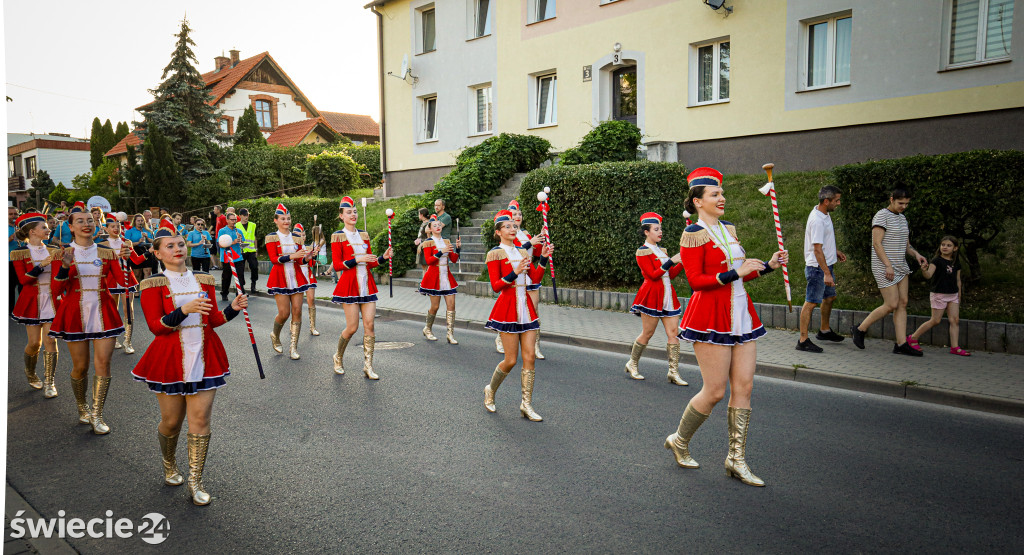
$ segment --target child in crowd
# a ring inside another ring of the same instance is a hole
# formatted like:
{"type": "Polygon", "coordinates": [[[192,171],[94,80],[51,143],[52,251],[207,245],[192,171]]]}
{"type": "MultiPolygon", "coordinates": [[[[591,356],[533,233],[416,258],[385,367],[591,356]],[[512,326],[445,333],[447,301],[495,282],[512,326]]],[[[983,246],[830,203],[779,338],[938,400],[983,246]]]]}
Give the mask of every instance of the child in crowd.
{"type": "Polygon", "coordinates": [[[930,265],[923,270],[924,276],[930,280],[931,319],[922,324],[913,334],[907,337],[908,344],[915,349],[920,350],[918,340],[922,334],[941,322],[944,311],[949,319],[950,354],[961,356],[968,356],[972,354],[958,346],[959,332],[959,310],[962,292],[961,269],[957,256],[958,248],[958,240],[952,236],[944,236],[940,242],[940,246],[930,265]]]}

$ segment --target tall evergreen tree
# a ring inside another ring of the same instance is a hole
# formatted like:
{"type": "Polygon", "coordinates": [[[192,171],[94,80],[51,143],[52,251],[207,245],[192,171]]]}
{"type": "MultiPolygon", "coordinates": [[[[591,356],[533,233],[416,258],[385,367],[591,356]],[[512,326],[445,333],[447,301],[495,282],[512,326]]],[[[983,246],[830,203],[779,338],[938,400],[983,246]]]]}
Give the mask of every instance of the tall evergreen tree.
{"type": "Polygon", "coordinates": [[[127,161],[124,169],[125,181],[125,196],[129,198],[133,208],[133,213],[137,213],[137,208],[141,200],[143,205],[149,204],[146,195],[144,173],[138,162],[136,150],[134,145],[126,145],[126,155],[127,161]]]}
{"type": "Polygon", "coordinates": [[[144,145],[142,167],[144,177],[146,194],[151,202],[173,209],[179,207],[181,203],[182,177],[180,169],[174,158],[171,144],[158,127],[153,126],[147,133],[144,145]]]}
{"type": "Polygon", "coordinates": [[[168,140],[174,153],[174,158],[181,169],[183,178],[190,182],[213,171],[210,156],[218,133],[217,112],[210,104],[212,98],[200,72],[196,68],[197,59],[191,47],[196,45],[189,35],[191,31],[187,20],[183,20],[176,45],[169,64],[165,67],[158,87],[150,91],[156,99],[142,111],[146,117],[147,128],[156,127],[168,140]]]}
{"type": "Polygon", "coordinates": [[[265,146],[267,143],[261,132],[253,107],[250,105],[245,110],[243,114],[239,119],[234,138],[234,145],[246,145],[265,146]]]}
{"type": "Polygon", "coordinates": [[[102,125],[98,117],[95,117],[92,123],[90,139],[90,156],[91,170],[95,170],[102,162],[103,154],[107,151],[102,149],[103,145],[103,134],[102,125]]]}
{"type": "Polygon", "coordinates": [[[114,137],[114,143],[115,145],[119,142],[126,136],[130,133],[129,127],[127,122],[118,122],[115,130],[114,137]]]}
{"type": "MultiPolygon", "coordinates": [[[[109,151],[116,143],[114,129],[110,119],[107,119],[104,123],[102,129],[102,144],[103,154],[109,151]]],[[[101,160],[102,165],[103,160],[101,160]]]]}

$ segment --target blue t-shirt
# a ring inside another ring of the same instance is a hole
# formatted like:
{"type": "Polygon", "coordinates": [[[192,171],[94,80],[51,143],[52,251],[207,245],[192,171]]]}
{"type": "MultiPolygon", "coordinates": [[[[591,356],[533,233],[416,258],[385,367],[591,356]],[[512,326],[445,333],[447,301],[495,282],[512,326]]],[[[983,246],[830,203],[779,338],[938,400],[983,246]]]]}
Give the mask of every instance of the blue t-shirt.
{"type": "MultiPolygon", "coordinates": [[[[223,262],[232,262],[236,260],[241,260],[242,252],[241,244],[232,244],[230,249],[222,249],[221,260],[223,262]],[[235,256],[229,256],[227,251],[235,252],[235,256]]],[[[239,239],[244,239],[244,237],[240,230],[229,226],[224,226],[220,231],[218,235],[218,245],[219,243],[219,237],[225,235],[231,236],[232,240],[239,239]]]]}
{"type": "Polygon", "coordinates": [[[22,246],[22,242],[16,238],[16,227],[9,224],[9,254],[13,250],[22,246]]]}
{"type": "Polygon", "coordinates": [[[66,220],[59,223],[52,238],[61,244],[53,246],[62,246],[71,243],[73,239],[73,235],[70,229],[69,223],[66,220]]]}
{"type": "Polygon", "coordinates": [[[146,229],[132,228],[124,232],[123,237],[132,242],[134,245],[140,243],[151,243],[154,237],[152,232],[146,229]]]}
{"type": "MultiPolygon", "coordinates": [[[[205,239],[208,243],[212,242],[212,238],[207,231],[192,231],[187,234],[186,241],[188,243],[199,243],[205,239]]],[[[191,256],[195,258],[210,258],[209,248],[206,246],[197,246],[191,248],[191,256]]]]}

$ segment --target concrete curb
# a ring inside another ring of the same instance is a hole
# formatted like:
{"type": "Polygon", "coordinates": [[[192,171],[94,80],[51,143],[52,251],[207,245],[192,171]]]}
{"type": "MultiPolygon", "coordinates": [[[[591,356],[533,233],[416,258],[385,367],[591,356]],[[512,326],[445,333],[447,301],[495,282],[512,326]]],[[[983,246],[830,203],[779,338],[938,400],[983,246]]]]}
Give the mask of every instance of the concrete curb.
{"type": "MultiPolygon", "coordinates": [[[[930,403],[1024,418],[1024,402],[1011,399],[994,397],[985,395],[837,373],[807,368],[792,367],[759,362],[756,367],[756,375],[767,378],[789,380],[804,383],[930,403]]],[[[542,330],[544,342],[562,344],[628,355],[632,344],[599,339],[575,337],[542,330]]],[[[422,314],[377,307],[377,316],[386,320],[422,320],[422,314]]],[[[489,331],[484,326],[484,322],[456,319],[456,327],[477,331],[489,331]]],[[[665,348],[651,347],[644,352],[647,356],[664,358],[667,354],[665,348]]],[[[680,358],[680,363],[697,365],[695,355],[683,351],[680,358]]],[[[316,303],[321,306],[337,306],[327,300],[317,299],[316,303]]],[[[271,298],[266,292],[259,292],[257,296],[271,298]]]]}

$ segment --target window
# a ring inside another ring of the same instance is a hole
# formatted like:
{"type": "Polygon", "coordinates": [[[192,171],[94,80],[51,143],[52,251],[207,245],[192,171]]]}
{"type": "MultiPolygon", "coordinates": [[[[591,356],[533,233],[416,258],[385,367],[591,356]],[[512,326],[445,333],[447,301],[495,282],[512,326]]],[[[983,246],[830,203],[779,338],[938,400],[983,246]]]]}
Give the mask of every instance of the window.
{"type": "Polygon", "coordinates": [[[694,47],[696,58],[694,66],[696,73],[693,80],[695,87],[694,103],[699,104],[725,101],[729,100],[730,70],[730,42],[727,40],[708,44],[698,45],[694,47]]]}
{"type": "Polygon", "coordinates": [[[949,46],[947,65],[954,66],[1008,58],[1010,53],[1014,0],[951,0],[949,46]]]}
{"type": "Polygon", "coordinates": [[[530,0],[529,9],[530,13],[528,19],[530,23],[547,20],[555,17],[556,13],[556,0],[530,0]]]}
{"type": "Polygon", "coordinates": [[[635,65],[615,70],[612,75],[612,119],[628,121],[635,125],[637,121],[637,110],[638,92],[637,69],[635,65]]]}
{"type": "Polygon", "coordinates": [[[826,87],[850,83],[851,38],[852,26],[852,17],[848,14],[825,19],[808,21],[803,28],[806,41],[804,73],[802,88],[826,87]]]}
{"type": "Polygon", "coordinates": [[[33,179],[36,177],[37,169],[37,160],[35,156],[25,158],[25,174],[26,178],[33,179]]]}
{"type": "Polygon", "coordinates": [[[266,128],[268,129],[272,127],[271,106],[271,102],[264,100],[255,100],[253,106],[258,123],[261,128],[266,128]]]}
{"type": "Polygon", "coordinates": [[[437,103],[437,95],[428,97],[424,97],[422,101],[422,112],[423,116],[422,135],[422,141],[432,141],[437,139],[436,121],[437,103]]]}
{"type": "Polygon", "coordinates": [[[536,81],[537,85],[536,121],[538,126],[549,125],[557,123],[557,74],[549,74],[537,77],[536,81]]]}
{"type": "Polygon", "coordinates": [[[473,134],[481,134],[493,132],[493,118],[492,89],[490,84],[479,86],[471,89],[472,98],[471,102],[472,110],[472,124],[473,134]]]}
{"type": "Polygon", "coordinates": [[[476,38],[490,35],[492,31],[491,26],[490,8],[491,0],[472,0],[474,10],[472,14],[473,27],[471,37],[476,38]]]}
{"type": "Polygon", "coordinates": [[[435,9],[431,8],[421,11],[421,39],[422,37],[421,53],[431,52],[436,50],[435,9]]]}
{"type": "Polygon", "coordinates": [[[229,134],[229,123],[227,119],[221,119],[220,122],[220,133],[223,134],[229,134]]]}

